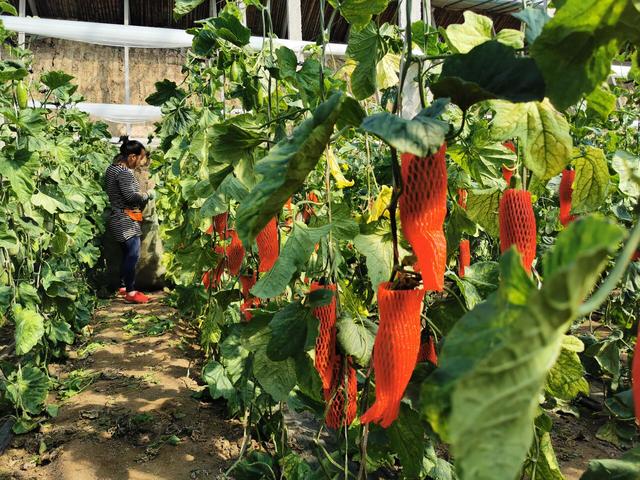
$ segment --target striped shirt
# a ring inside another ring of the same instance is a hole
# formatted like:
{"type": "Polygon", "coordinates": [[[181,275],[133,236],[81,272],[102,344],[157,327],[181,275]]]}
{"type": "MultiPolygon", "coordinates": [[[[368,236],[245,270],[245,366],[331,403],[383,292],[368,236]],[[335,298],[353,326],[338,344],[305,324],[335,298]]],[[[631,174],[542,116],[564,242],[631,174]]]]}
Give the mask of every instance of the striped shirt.
{"type": "Polygon", "coordinates": [[[124,242],[133,237],[142,235],[141,230],[140,223],[133,220],[122,210],[127,209],[143,208],[148,201],[148,195],[140,192],[140,186],[131,169],[119,164],[111,164],[107,169],[105,175],[105,186],[111,205],[111,213],[109,217],[108,226],[109,231],[117,242],[124,242]]]}

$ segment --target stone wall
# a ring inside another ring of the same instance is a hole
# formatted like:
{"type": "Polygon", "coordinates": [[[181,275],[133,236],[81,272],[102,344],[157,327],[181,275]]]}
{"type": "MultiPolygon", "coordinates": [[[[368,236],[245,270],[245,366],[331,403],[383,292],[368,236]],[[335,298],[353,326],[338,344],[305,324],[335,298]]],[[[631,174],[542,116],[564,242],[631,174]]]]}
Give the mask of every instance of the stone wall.
{"type": "MultiPolygon", "coordinates": [[[[79,91],[85,98],[87,102],[98,103],[124,103],[124,48],[108,47],[55,39],[29,38],[27,42],[34,53],[34,73],[39,74],[45,71],[62,70],[75,76],[74,82],[79,86],[79,91]]],[[[132,104],[145,104],[145,98],[155,91],[154,83],[167,78],[180,84],[184,77],[180,70],[185,60],[186,50],[172,49],[130,49],[130,83],[132,104]]],[[[154,129],[152,124],[146,125],[134,125],[132,133],[134,137],[144,137],[154,129]]],[[[112,134],[117,137],[125,132],[125,125],[110,124],[112,134]]]]}

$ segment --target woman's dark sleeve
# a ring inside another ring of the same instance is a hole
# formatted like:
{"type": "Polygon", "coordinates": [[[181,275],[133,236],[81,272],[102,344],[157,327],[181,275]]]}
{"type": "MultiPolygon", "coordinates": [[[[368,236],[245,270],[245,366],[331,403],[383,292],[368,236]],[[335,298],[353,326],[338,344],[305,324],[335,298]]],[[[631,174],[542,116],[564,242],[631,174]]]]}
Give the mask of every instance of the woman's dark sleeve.
{"type": "Polygon", "coordinates": [[[126,203],[130,205],[135,205],[142,206],[148,202],[148,195],[140,193],[139,186],[132,172],[128,171],[123,171],[118,176],[118,182],[121,193],[126,203]]]}

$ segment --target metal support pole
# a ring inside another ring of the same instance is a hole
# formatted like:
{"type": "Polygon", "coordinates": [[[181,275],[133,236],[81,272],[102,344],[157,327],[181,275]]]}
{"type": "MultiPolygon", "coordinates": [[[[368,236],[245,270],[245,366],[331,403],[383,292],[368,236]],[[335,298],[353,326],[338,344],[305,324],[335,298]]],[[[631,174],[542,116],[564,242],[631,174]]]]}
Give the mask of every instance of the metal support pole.
{"type": "MultiPolygon", "coordinates": [[[[130,51],[129,47],[124,47],[124,84],[125,82],[124,91],[124,104],[131,104],[130,79],[130,51]]],[[[124,0],[124,25],[130,25],[130,0],[124,0]]],[[[127,135],[131,135],[131,124],[126,124],[126,131],[127,135]]]]}
{"type": "MultiPolygon", "coordinates": [[[[20,0],[19,3],[19,12],[18,12],[20,17],[25,17],[26,15],[26,0],[20,0]]],[[[25,33],[23,32],[19,32],[18,35],[18,44],[20,48],[24,48],[25,46],[25,33]]]]}
{"type": "Polygon", "coordinates": [[[210,0],[209,3],[209,17],[217,17],[217,5],[216,0],[210,0]]]}
{"type": "Polygon", "coordinates": [[[34,16],[38,16],[37,6],[36,5],[35,0],[28,0],[28,3],[31,11],[31,15],[34,16]]]}
{"type": "Polygon", "coordinates": [[[244,26],[248,25],[247,24],[246,12],[247,8],[245,4],[242,0],[241,0],[239,1],[238,2],[238,6],[240,10],[241,14],[241,21],[244,26]]]}
{"type": "Polygon", "coordinates": [[[301,0],[287,0],[287,31],[288,39],[293,40],[302,40],[302,27],[301,0]]]}
{"type": "MultiPolygon", "coordinates": [[[[421,1],[413,0],[411,7],[411,21],[415,22],[421,18],[421,1]]],[[[399,19],[399,26],[403,29],[407,27],[408,22],[406,16],[406,10],[404,2],[400,2],[398,7],[399,19]]]]}

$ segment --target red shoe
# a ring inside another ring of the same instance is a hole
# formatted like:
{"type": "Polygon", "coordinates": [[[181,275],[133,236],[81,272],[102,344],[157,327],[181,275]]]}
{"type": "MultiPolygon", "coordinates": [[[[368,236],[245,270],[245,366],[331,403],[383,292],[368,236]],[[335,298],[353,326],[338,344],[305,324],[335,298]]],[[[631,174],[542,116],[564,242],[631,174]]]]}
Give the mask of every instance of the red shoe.
{"type": "Polygon", "coordinates": [[[131,303],[144,304],[149,302],[150,298],[140,292],[137,291],[132,295],[128,293],[124,296],[124,299],[126,303],[131,303]]]}
{"type": "Polygon", "coordinates": [[[120,296],[125,296],[127,292],[125,287],[121,287],[120,289],[119,287],[118,294],[120,296]]]}

